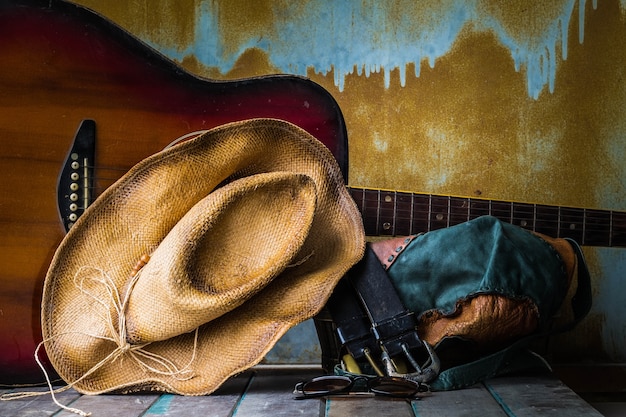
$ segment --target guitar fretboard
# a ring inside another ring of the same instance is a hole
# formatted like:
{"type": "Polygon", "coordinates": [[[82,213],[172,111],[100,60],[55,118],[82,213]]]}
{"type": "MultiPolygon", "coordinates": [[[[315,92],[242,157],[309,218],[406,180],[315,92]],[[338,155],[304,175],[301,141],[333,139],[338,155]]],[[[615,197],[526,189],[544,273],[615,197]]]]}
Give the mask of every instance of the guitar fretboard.
{"type": "Polygon", "coordinates": [[[383,235],[396,236],[409,235],[452,226],[485,215],[491,215],[501,220],[527,229],[554,237],[571,238],[582,245],[626,247],[626,212],[534,204],[438,195],[378,190],[350,187],[350,192],[362,214],[366,234],[370,236],[379,236],[383,235]]]}

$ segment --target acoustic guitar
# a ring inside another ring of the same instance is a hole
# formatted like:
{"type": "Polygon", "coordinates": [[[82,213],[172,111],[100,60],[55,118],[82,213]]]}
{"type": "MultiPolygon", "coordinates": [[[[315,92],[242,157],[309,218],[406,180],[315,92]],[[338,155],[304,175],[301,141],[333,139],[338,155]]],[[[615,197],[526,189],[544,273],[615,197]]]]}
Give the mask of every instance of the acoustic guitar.
{"type": "Polygon", "coordinates": [[[0,384],[24,383],[42,380],[42,375],[33,358],[34,349],[41,338],[39,313],[43,279],[55,250],[67,230],[96,197],[137,162],[169,145],[172,140],[193,131],[211,128],[228,122],[259,117],[268,117],[286,120],[308,131],[331,149],[347,176],[347,143],[344,119],[336,102],[328,92],[308,79],[296,76],[278,75],[234,81],[210,81],[190,74],[106,19],[82,7],[59,0],[0,0],[0,158],[0,360],[0,384]]]}
{"type": "MultiPolygon", "coordinates": [[[[33,357],[34,349],[41,340],[39,313],[43,280],[54,251],[68,229],[99,194],[139,161],[169,145],[174,138],[229,122],[257,117],[272,117],[289,121],[303,128],[323,142],[333,152],[347,180],[348,154],[346,130],[340,109],[330,94],[315,83],[300,77],[280,75],[224,82],[203,79],[188,73],[117,26],[87,9],[59,0],[0,0],[0,172],[2,176],[0,189],[0,384],[17,384],[43,381],[33,357]]],[[[486,214],[553,236],[572,237],[584,245],[626,246],[626,213],[359,188],[351,187],[350,191],[362,213],[367,235],[404,235],[446,227],[486,214]]]]}

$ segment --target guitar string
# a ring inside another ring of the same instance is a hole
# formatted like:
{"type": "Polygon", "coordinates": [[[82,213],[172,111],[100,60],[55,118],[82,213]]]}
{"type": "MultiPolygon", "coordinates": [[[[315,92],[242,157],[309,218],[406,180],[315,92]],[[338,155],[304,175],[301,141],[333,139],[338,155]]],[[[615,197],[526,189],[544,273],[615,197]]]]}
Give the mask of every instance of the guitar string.
{"type": "MultiPolygon", "coordinates": [[[[491,215],[532,230],[538,230],[537,225],[542,225],[551,232],[556,227],[556,233],[562,229],[579,232],[597,233],[611,231],[611,227],[602,227],[592,220],[606,221],[606,216],[613,222],[613,211],[606,211],[569,207],[548,206],[535,203],[519,203],[468,197],[448,196],[386,190],[395,196],[391,198],[394,205],[394,211],[397,211],[398,194],[402,195],[411,196],[410,211],[412,222],[419,224],[420,220],[415,220],[415,215],[421,215],[430,225],[431,219],[433,198],[442,198],[444,202],[441,207],[446,213],[436,213],[445,215],[446,226],[450,224],[451,219],[462,221],[466,221],[479,216],[479,214],[472,214],[472,209],[483,215],[491,215]],[[545,218],[541,221],[536,218],[538,209],[556,210],[556,219],[545,218]],[[563,220],[567,215],[562,211],[583,210],[584,219],[578,220],[569,219],[563,220]],[[450,203],[455,199],[462,201],[464,206],[462,211],[467,211],[466,215],[459,213],[450,213],[456,209],[450,203]],[[421,211],[414,208],[420,204],[414,202],[415,196],[419,198],[428,199],[429,208],[421,211]],[[522,207],[530,209],[529,216],[520,216],[519,211],[522,207]],[[475,206],[481,204],[488,204],[487,208],[479,208],[475,206]],[[493,208],[494,204],[504,206],[501,208],[493,208]],[[562,223],[566,227],[561,227],[562,223]]],[[[93,179],[98,182],[107,181],[108,184],[87,187],[87,189],[99,194],[120,178],[118,177],[93,176],[93,179]]],[[[184,141],[193,139],[209,131],[207,130],[196,130],[183,135],[175,139],[165,146],[164,151],[184,141]]],[[[98,167],[97,172],[108,171],[126,172],[128,169],[113,167],[98,167]]],[[[378,212],[380,212],[380,193],[386,191],[379,189],[374,191],[377,195],[378,212]]],[[[351,190],[362,190],[365,196],[367,189],[356,187],[347,187],[351,190]]],[[[88,169],[96,170],[94,166],[87,166],[88,169]]],[[[400,217],[395,217],[396,221],[404,220],[400,217]]],[[[436,219],[441,223],[445,219],[436,219]]]]}
{"type": "MultiPolygon", "coordinates": [[[[448,215],[451,220],[450,225],[455,224],[475,218],[481,215],[490,215],[535,231],[544,230],[548,232],[554,232],[558,229],[581,233],[584,225],[587,235],[595,233],[605,233],[611,230],[611,226],[607,223],[612,213],[618,214],[618,218],[613,221],[613,226],[626,225],[626,212],[620,220],[620,212],[616,212],[569,208],[565,210],[581,210],[581,215],[574,214],[565,215],[556,213],[542,212],[543,219],[537,219],[532,211],[527,212],[525,217],[514,210],[514,215],[510,216],[510,210],[505,208],[499,210],[484,208],[470,207],[468,215],[466,209],[459,211],[452,207],[452,213],[448,214],[448,206],[440,206],[441,212],[436,209],[415,209],[421,205],[416,203],[404,210],[395,208],[396,215],[391,217],[396,223],[404,221],[411,220],[411,217],[403,217],[399,212],[407,211],[412,214],[412,224],[419,224],[433,221],[438,224],[445,222],[448,225],[448,215]],[[446,219],[432,219],[438,214],[444,215],[446,219]],[[574,217],[579,217],[583,215],[585,219],[570,219],[574,217]]],[[[119,178],[96,177],[98,181],[105,180],[109,183],[88,187],[98,195],[111,186],[119,178]]],[[[517,204],[500,201],[493,202],[504,205],[517,204]]],[[[542,206],[536,208],[547,207],[551,210],[557,211],[558,207],[542,206]]],[[[418,196],[428,196],[423,194],[414,194],[418,196]]],[[[532,208],[532,204],[527,207],[532,208]]]]}
{"type": "MultiPolygon", "coordinates": [[[[498,210],[494,209],[470,207],[468,215],[465,208],[459,212],[452,206],[452,213],[448,214],[448,206],[439,206],[440,212],[436,209],[415,209],[421,205],[416,203],[404,210],[396,208],[396,215],[390,217],[397,223],[404,221],[411,220],[411,217],[403,217],[399,212],[406,211],[412,214],[412,224],[430,223],[452,225],[484,215],[491,215],[500,219],[534,231],[557,232],[561,230],[570,233],[582,233],[584,226],[585,236],[610,232],[619,235],[620,225],[626,226],[626,213],[572,208],[563,208],[567,210],[580,210],[580,214],[559,215],[557,207],[538,205],[538,209],[548,208],[556,213],[542,212],[542,219],[537,219],[535,213],[528,211],[526,216],[514,210],[514,215],[510,216],[510,210],[505,208],[498,210]],[[613,221],[613,230],[608,222],[612,214],[618,214],[613,221]],[[446,219],[432,219],[438,214],[444,215],[446,219]],[[581,216],[585,218],[572,218],[581,216]]],[[[107,183],[89,187],[88,189],[98,195],[111,186],[118,178],[97,177],[98,182],[106,179],[107,183]]],[[[493,202],[504,205],[517,204],[500,201],[493,202]]],[[[414,194],[420,196],[427,196],[423,194],[414,194]]],[[[527,207],[532,208],[532,204],[527,207]]]]}
{"type": "MultiPolygon", "coordinates": [[[[519,203],[468,197],[450,197],[432,194],[425,194],[401,192],[401,197],[411,201],[398,201],[398,192],[388,191],[383,191],[391,200],[382,203],[392,207],[382,208],[380,200],[380,190],[371,190],[359,188],[352,188],[353,194],[360,191],[364,194],[376,195],[372,199],[366,200],[353,195],[356,200],[364,200],[360,206],[362,212],[370,209],[377,212],[378,217],[384,211],[388,214],[387,223],[399,223],[410,221],[412,225],[421,224],[451,225],[484,215],[492,215],[510,223],[514,223],[531,230],[554,232],[563,231],[565,235],[576,233],[582,233],[586,236],[613,231],[613,236],[620,234],[619,229],[612,226],[626,225],[626,213],[608,210],[588,209],[569,207],[548,206],[540,204],[526,203],[519,203]],[[441,203],[433,205],[433,199],[439,199],[441,203]],[[408,213],[408,217],[402,217],[401,212],[408,213]],[[414,202],[415,197],[422,201],[414,202]],[[438,215],[444,218],[432,218],[438,215]],[[538,220],[537,215],[544,216],[538,220]],[[450,204],[457,201],[458,205],[450,204]],[[365,202],[372,203],[368,206],[365,202]]],[[[599,241],[604,243],[607,238],[599,241]]]]}

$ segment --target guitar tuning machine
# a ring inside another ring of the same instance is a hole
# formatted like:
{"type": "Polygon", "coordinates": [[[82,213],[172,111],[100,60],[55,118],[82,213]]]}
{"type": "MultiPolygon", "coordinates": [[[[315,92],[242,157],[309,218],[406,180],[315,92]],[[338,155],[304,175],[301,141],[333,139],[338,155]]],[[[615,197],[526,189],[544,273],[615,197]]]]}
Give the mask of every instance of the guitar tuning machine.
{"type": "Polygon", "coordinates": [[[91,189],[93,185],[92,175],[95,153],[95,120],[83,120],[76,133],[70,150],[64,162],[57,186],[57,203],[61,220],[66,231],[76,222],[82,213],[91,204],[91,189]]]}

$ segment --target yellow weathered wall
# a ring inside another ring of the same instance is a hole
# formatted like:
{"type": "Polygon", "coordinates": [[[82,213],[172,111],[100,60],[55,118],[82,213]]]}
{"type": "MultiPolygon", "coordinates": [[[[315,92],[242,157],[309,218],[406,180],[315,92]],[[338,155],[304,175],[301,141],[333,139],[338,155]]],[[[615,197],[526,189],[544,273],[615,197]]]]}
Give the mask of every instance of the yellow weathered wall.
{"type": "MultiPolygon", "coordinates": [[[[626,62],[626,6],[617,0],[492,1],[380,2],[362,1],[218,0],[78,0],[82,4],[100,12],[196,74],[217,79],[230,79],[281,72],[305,74],[329,90],[339,103],[347,123],[350,151],[349,185],[570,206],[625,210],[626,87],[624,81],[626,62]],[[538,82],[523,57],[533,55],[543,67],[544,82],[538,82]],[[432,48],[410,54],[406,46],[421,43],[432,48]],[[470,13],[459,18],[459,10],[470,13]],[[516,69],[515,54],[521,64],[516,69]]],[[[622,270],[626,268],[623,249],[585,249],[594,277],[595,304],[591,316],[568,338],[564,352],[623,362],[626,355],[626,309],[620,295],[625,289],[622,270]]]]}

